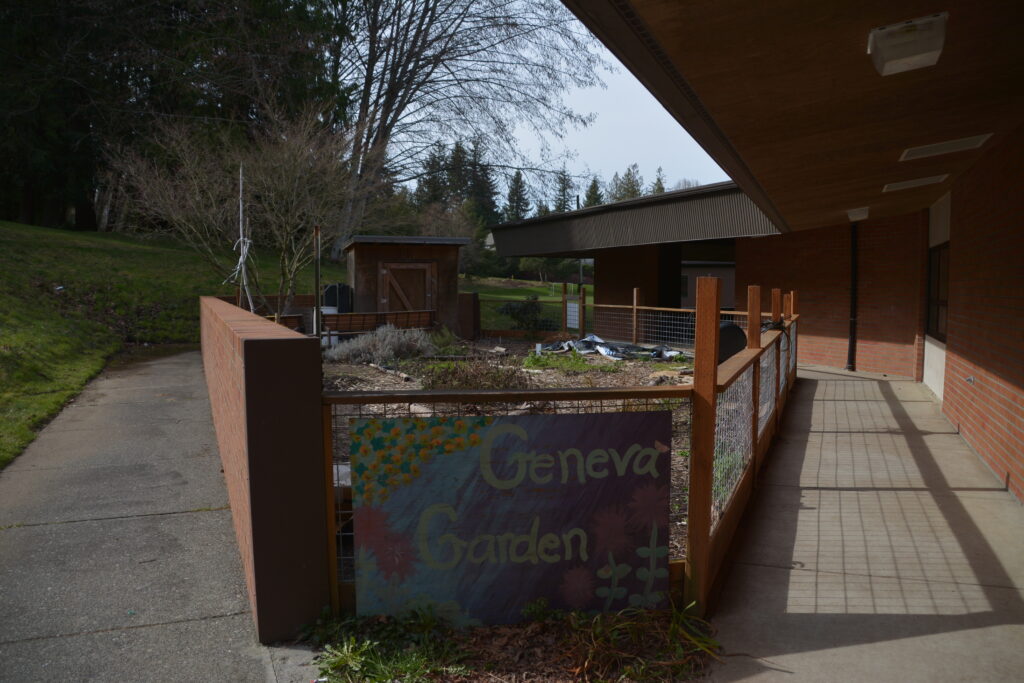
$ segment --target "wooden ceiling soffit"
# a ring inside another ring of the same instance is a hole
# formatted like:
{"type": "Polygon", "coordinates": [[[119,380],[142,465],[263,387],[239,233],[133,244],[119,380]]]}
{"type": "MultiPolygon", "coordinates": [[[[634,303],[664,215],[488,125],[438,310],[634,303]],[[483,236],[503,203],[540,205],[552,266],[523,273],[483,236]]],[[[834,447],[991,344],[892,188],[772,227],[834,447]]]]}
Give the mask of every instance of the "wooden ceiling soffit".
{"type": "Polygon", "coordinates": [[[608,0],[604,3],[590,0],[563,0],[563,4],[606,46],[678,121],[729,176],[760,208],[781,232],[790,232],[790,227],[727,137],[714,121],[690,86],[678,71],[629,3],[623,0],[608,0]]]}

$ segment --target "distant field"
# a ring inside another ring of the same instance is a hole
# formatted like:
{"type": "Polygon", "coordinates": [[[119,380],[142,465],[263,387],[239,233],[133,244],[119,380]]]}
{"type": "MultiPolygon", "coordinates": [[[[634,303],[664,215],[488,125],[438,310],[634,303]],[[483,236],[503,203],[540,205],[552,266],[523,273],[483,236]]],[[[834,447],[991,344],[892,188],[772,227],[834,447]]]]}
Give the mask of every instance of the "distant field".
{"type": "MultiPolygon", "coordinates": [[[[516,329],[512,316],[501,310],[505,302],[516,301],[523,301],[530,296],[537,296],[541,307],[541,317],[546,321],[549,329],[560,329],[562,312],[561,305],[561,283],[543,283],[532,281],[492,278],[462,278],[460,282],[460,291],[478,293],[481,298],[481,325],[482,329],[501,330],[516,329]],[[497,299],[503,301],[488,301],[497,299]]],[[[587,286],[587,303],[592,304],[594,300],[594,287],[587,286]]]]}
{"type": "MultiPolygon", "coordinates": [[[[224,284],[192,250],[172,241],[103,233],[89,233],[41,228],[0,221],[0,469],[16,456],[34,437],[35,431],[47,421],[101,369],[108,358],[126,343],[143,344],[198,343],[198,295],[232,293],[233,286],[224,284]]],[[[276,265],[268,255],[257,254],[257,262],[264,281],[271,282],[276,265]]],[[[324,268],[324,281],[345,281],[344,269],[328,263],[324,268]]],[[[312,291],[312,268],[303,273],[304,290],[312,291]]]]}

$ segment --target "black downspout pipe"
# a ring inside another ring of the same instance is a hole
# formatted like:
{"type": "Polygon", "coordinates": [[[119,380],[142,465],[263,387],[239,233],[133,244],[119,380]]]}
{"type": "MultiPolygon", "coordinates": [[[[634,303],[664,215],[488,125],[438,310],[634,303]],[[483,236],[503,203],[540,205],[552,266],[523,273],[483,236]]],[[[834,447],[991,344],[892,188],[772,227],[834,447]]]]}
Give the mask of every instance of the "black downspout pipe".
{"type": "Polygon", "coordinates": [[[850,309],[848,350],[846,371],[854,371],[856,367],[857,316],[858,274],[857,222],[851,222],[850,227],[850,309]]]}

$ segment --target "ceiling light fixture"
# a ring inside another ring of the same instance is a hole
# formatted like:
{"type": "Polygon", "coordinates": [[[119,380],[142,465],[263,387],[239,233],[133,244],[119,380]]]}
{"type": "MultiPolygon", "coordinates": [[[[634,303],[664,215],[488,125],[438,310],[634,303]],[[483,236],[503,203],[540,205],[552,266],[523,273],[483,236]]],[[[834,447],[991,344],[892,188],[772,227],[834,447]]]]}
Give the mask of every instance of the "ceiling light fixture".
{"type": "Polygon", "coordinates": [[[882,192],[888,192],[902,190],[944,182],[949,176],[947,173],[941,175],[933,176],[898,182],[889,183],[884,186],[882,192]]]}
{"type": "Polygon", "coordinates": [[[884,76],[935,65],[943,48],[948,16],[948,11],[899,23],[878,27],[870,31],[867,51],[878,72],[884,76]]]}
{"type": "Polygon", "coordinates": [[[990,133],[937,143],[908,148],[900,156],[900,161],[906,161],[980,148],[993,135],[990,133]]]}
{"type": "Polygon", "coordinates": [[[848,219],[850,223],[866,220],[869,214],[869,207],[861,207],[847,210],[848,219]]]}

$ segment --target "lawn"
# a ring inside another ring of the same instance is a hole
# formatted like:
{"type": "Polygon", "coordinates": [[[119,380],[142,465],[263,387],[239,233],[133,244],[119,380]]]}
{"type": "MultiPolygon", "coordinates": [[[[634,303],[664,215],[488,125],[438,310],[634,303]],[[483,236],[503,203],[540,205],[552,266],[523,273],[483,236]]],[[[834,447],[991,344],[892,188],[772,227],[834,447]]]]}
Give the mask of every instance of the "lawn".
{"type": "MultiPolygon", "coordinates": [[[[543,337],[543,333],[561,329],[562,316],[561,297],[561,283],[544,283],[510,279],[488,278],[460,278],[460,291],[478,293],[481,299],[480,312],[482,329],[493,330],[515,330],[533,326],[543,337]],[[524,316],[517,322],[516,317],[506,305],[510,302],[521,302],[532,296],[537,297],[538,303],[531,315],[524,316]]],[[[594,288],[588,285],[586,295],[588,305],[594,303],[594,288]]]]}
{"type": "MultiPolygon", "coordinates": [[[[192,250],[174,241],[133,236],[67,231],[0,222],[0,469],[7,464],[34,438],[36,432],[105,365],[108,358],[126,344],[198,343],[198,295],[233,293],[192,250]]],[[[275,265],[270,254],[257,254],[257,264],[265,283],[272,281],[275,265]]],[[[324,281],[345,281],[344,269],[328,263],[324,268],[324,281]]],[[[306,291],[312,291],[312,268],[302,273],[306,291]]]]}

